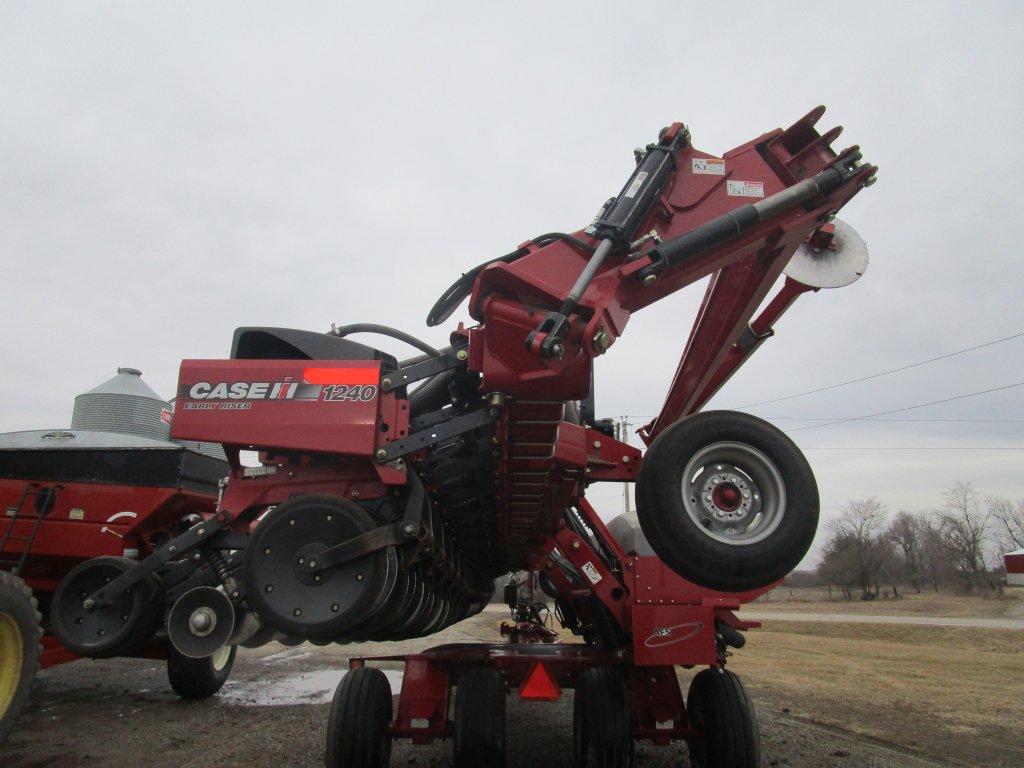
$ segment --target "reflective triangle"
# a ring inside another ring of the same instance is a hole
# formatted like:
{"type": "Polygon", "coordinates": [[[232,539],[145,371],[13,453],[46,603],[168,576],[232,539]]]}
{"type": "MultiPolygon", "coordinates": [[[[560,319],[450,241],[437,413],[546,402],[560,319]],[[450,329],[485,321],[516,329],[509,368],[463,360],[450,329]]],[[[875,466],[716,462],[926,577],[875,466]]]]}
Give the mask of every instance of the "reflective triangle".
{"type": "Polygon", "coordinates": [[[522,699],[531,700],[558,701],[561,694],[561,689],[543,664],[538,661],[533,666],[519,690],[519,694],[522,699]]]}

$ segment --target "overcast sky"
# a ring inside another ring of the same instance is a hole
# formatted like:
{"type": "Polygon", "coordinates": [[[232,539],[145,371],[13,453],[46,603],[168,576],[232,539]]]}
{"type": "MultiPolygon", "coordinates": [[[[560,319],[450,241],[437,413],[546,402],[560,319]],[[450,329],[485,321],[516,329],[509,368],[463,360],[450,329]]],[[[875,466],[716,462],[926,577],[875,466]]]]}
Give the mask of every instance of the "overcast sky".
{"type": "MultiPolygon", "coordinates": [[[[633,148],[654,139],[660,127],[678,119],[691,126],[696,147],[717,155],[827,103],[822,126],[845,125],[841,146],[857,142],[881,169],[878,184],[857,197],[841,215],[866,238],[873,261],[856,286],[802,298],[712,406],[728,408],[841,382],[1024,331],[1021,254],[1024,5],[1017,3],[470,3],[402,10],[397,3],[264,6],[254,3],[109,5],[4,2],[0,7],[0,299],[5,327],[0,384],[0,431],[67,426],[74,395],[108,378],[119,365],[135,365],[158,393],[173,394],[179,359],[225,356],[234,327],[253,323],[325,330],[331,322],[384,321],[442,345],[448,330],[424,328],[425,311],[460,272],[541,232],[580,228],[631,173],[633,148]]],[[[859,422],[793,432],[817,472],[826,517],[849,499],[877,495],[894,510],[936,507],[943,489],[960,478],[988,493],[1024,498],[1024,386],[889,417],[993,421],[859,422]]],[[[1024,381],[1024,337],[847,388],[750,409],[788,429],[815,423],[784,418],[850,418],[1024,381]]],[[[625,336],[598,365],[599,415],[646,417],[659,410],[704,288],[697,285],[633,317],[625,336]]],[[[608,512],[622,503],[615,488],[594,494],[608,512]]]]}

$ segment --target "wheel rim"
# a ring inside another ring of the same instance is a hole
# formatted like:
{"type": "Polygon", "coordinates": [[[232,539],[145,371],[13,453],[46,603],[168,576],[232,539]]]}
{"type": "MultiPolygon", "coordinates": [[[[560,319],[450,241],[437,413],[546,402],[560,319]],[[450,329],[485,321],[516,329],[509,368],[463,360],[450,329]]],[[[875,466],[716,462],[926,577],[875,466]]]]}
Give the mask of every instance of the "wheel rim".
{"type": "Polygon", "coordinates": [[[689,460],[684,469],[681,491],[684,507],[689,517],[705,535],[716,541],[731,545],[750,545],[762,541],[776,530],[784,517],[786,504],[785,487],[781,474],[769,457],[749,444],[734,442],[719,442],[704,447],[689,460]]]}
{"type": "Polygon", "coordinates": [[[0,718],[6,713],[12,702],[18,687],[24,662],[23,655],[23,641],[21,632],[13,617],[5,612],[0,612],[0,718]]]}
{"type": "Polygon", "coordinates": [[[231,656],[232,646],[228,645],[224,645],[211,656],[211,663],[214,671],[219,672],[225,668],[231,656]]]}

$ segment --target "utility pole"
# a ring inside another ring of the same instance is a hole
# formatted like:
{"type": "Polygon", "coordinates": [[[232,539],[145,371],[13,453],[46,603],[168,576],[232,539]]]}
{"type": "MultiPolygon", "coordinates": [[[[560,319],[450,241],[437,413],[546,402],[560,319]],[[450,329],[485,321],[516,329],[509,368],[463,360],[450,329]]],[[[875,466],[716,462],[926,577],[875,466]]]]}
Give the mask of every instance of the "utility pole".
{"type": "MultiPolygon", "coordinates": [[[[628,443],[628,433],[629,425],[628,416],[622,415],[617,426],[617,430],[619,435],[618,439],[624,443],[628,443]]],[[[623,491],[624,513],[629,515],[630,509],[630,483],[624,481],[623,486],[623,491]]]]}

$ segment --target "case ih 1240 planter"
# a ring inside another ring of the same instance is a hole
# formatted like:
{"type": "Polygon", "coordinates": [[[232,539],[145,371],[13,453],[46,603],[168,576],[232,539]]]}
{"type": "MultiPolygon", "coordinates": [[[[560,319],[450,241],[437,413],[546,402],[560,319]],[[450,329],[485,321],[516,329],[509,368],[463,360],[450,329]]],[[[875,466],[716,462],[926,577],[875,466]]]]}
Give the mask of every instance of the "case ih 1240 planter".
{"type": "Polygon", "coordinates": [[[564,625],[586,643],[449,646],[408,657],[396,714],[384,673],[355,658],[334,699],[326,755],[331,766],[383,766],[393,738],[453,738],[457,766],[499,765],[504,759],[504,696],[517,685],[523,697],[557,697],[562,688],[575,688],[575,744],[579,766],[626,766],[635,739],[686,739],[699,766],[753,766],[758,754],[756,723],[741,683],[724,669],[728,646],[742,646],[745,623],[733,612],[791,570],[808,550],[817,524],[818,496],[812,471],[796,446],[776,428],[747,414],[698,411],[766,339],[780,316],[801,293],[853,283],[867,266],[863,242],[834,216],[876,173],[855,148],[832,150],[839,128],[818,134],[819,107],[786,130],[774,130],[717,158],[693,148],[688,129],[676,122],[636,156],[636,169],[584,231],[543,235],[464,274],[429,313],[428,325],[443,323],[466,298],[474,324],[457,326],[441,350],[384,326],[350,325],[327,333],[246,327],[235,332],[231,360],[185,360],[181,367],[173,435],[180,439],[223,443],[232,471],[216,512],[123,573],[109,560],[79,567],[63,581],[53,601],[53,628],[66,646],[81,655],[102,655],[152,614],[139,593],[177,596],[167,615],[167,633],[179,652],[207,656],[227,642],[253,644],[283,637],[318,642],[392,640],[428,635],[482,610],[496,577],[514,570],[540,571],[564,625]],[[646,453],[620,441],[594,411],[593,360],[615,345],[633,313],[707,276],[710,281],[661,413],[640,431],[646,453]],[[636,482],[639,524],[656,555],[625,551],[584,497],[594,482],[636,482]],[[369,330],[418,346],[421,356],[403,361],[342,337],[369,330]],[[708,665],[693,681],[685,702],[673,666],[708,665]],[[257,449],[261,467],[244,467],[238,453],[257,449]],[[765,299],[785,272],[780,291],[765,299]]]}

